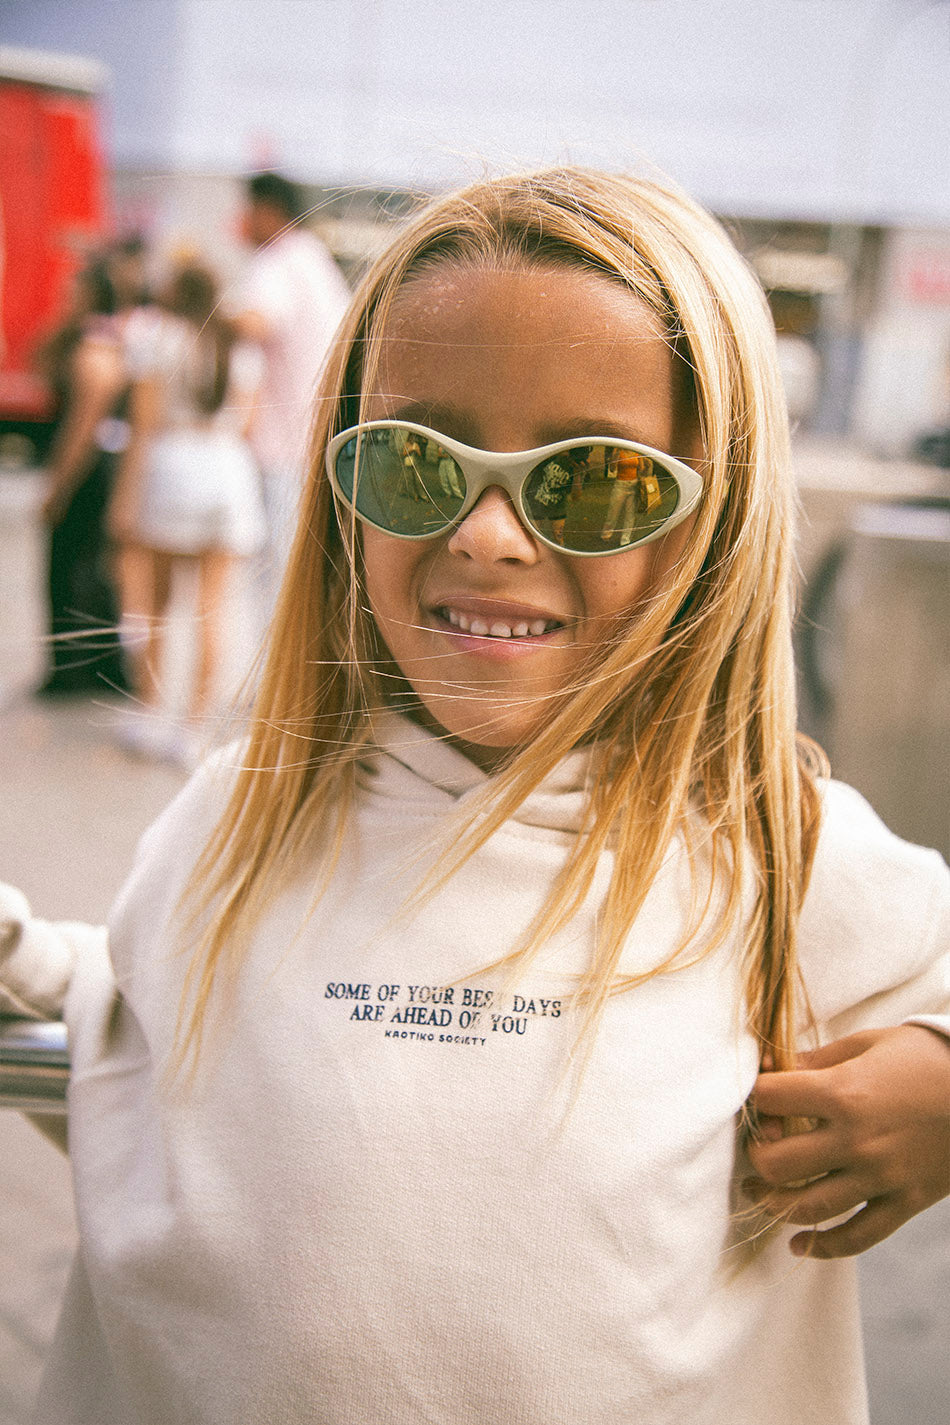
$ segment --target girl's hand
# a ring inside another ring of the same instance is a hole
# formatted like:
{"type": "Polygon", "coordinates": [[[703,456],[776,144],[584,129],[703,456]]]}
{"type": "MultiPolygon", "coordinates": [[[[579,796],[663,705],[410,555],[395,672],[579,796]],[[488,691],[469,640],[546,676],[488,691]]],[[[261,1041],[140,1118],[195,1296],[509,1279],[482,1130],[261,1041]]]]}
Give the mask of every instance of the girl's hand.
{"type": "Polygon", "coordinates": [[[756,1176],[743,1185],[748,1195],[792,1223],[812,1226],[852,1211],[848,1221],[826,1230],[799,1233],[790,1242],[792,1253],[824,1259],[858,1254],[884,1239],[910,1218],[950,1192],[950,1040],[924,1026],[906,1025],[895,1028],[861,1032],[800,1056],[795,1071],[760,1073],[750,1100],[760,1123],[748,1151],[756,1176]],[[781,1120],[800,1117],[815,1121],[812,1131],[785,1136],[781,1120]]]}

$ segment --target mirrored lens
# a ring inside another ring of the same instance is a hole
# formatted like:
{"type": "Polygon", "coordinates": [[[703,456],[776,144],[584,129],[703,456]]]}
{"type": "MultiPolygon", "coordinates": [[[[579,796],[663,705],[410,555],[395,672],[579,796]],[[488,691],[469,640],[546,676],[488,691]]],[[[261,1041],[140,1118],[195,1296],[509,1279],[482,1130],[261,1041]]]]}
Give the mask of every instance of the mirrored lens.
{"type": "Polygon", "coordinates": [[[418,537],[440,532],[454,521],[465,499],[465,479],[455,460],[436,442],[410,430],[396,427],[366,431],[346,442],[336,456],[336,475],[343,493],[361,515],[374,524],[393,533],[418,537]]]}
{"type": "Polygon", "coordinates": [[[583,553],[615,551],[636,544],[660,528],[675,511],[679,501],[679,488],[673,475],[657,461],[623,448],[601,444],[569,448],[550,457],[532,470],[523,489],[524,508],[535,527],[547,539],[570,551],[583,553]]]}

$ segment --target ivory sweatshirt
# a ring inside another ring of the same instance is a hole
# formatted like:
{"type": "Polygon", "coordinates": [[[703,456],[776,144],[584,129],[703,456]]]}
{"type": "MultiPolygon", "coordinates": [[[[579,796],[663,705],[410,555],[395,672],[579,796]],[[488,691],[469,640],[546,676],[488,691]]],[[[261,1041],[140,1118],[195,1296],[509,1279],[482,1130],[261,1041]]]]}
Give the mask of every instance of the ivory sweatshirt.
{"type": "MultiPolygon", "coordinates": [[[[228,754],[205,766],[145,836],[108,936],[56,971],[25,956],[2,972],[11,994],[28,1003],[33,978],[50,1004],[51,976],[60,973],[72,1049],[70,1138],[81,1241],[36,1415],[41,1425],[609,1425],[862,1425],[868,1421],[853,1261],[796,1261],[781,1230],[751,1260],[740,1239],[754,1227],[734,1212],[743,1165],[736,1119],[757,1075],[757,1047],[745,1028],[740,975],[741,928],[710,953],[611,1000],[579,1079],[567,1065],[578,1027],[565,1001],[589,951],[612,857],[606,852],[589,899],[515,986],[478,970],[514,946],[544,901],[580,824],[586,757],[573,755],[433,897],[407,911],[402,904],[486,779],[465,757],[395,717],[360,773],[357,803],[328,889],[314,908],[319,849],[258,925],[232,1001],[222,1000],[194,1085],[170,1091],[162,1079],[173,1038],[186,959],[174,949],[177,899],[228,791],[228,754]]],[[[949,1009],[950,879],[939,855],[898,841],[853,790],[829,784],[816,865],[801,920],[802,967],[822,1039],[949,1009]]],[[[646,970],[674,952],[709,884],[709,860],[674,843],[625,945],[623,971],[646,970]]]]}

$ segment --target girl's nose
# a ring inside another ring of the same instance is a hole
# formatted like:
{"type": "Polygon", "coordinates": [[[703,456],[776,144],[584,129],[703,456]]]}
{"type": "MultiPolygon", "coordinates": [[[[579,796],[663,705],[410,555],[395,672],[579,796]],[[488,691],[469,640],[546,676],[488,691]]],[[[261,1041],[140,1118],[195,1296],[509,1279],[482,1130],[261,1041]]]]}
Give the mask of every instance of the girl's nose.
{"type": "Polygon", "coordinates": [[[486,563],[508,560],[534,564],[539,556],[539,546],[520,519],[508,495],[499,487],[489,487],[449,537],[448,548],[451,553],[486,563]]]}

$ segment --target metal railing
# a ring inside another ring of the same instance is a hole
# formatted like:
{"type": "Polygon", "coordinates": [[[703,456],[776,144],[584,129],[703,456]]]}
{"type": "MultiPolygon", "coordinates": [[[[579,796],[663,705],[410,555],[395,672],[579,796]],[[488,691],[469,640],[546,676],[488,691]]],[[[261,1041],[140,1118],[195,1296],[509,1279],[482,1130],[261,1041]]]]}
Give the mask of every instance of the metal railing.
{"type": "Polygon", "coordinates": [[[41,1021],[16,1017],[0,1016],[0,1107],[33,1114],[63,1115],[66,1111],[66,1092],[69,1078],[70,1062],[66,1027],[64,1023],[41,1021]]]}

